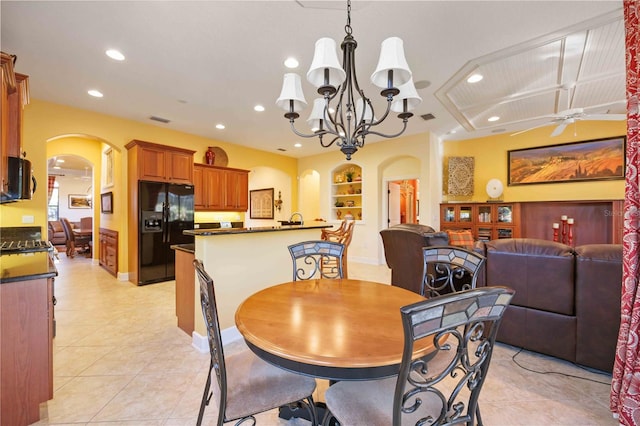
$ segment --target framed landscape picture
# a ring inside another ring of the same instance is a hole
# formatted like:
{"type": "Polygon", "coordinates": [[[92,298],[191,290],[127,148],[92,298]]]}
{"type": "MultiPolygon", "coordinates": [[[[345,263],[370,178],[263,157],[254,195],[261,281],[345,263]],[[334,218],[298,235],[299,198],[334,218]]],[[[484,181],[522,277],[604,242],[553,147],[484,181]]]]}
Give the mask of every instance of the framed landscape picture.
{"type": "Polygon", "coordinates": [[[91,198],[89,195],[70,194],[68,197],[68,208],[73,209],[88,209],[92,207],[91,198]]]}
{"type": "Polygon", "coordinates": [[[625,175],[625,159],[626,137],[622,136],[612,138],[584,141],[508,151],[508,185],[573,182],[593,180],[624,179],[625,175]]]}
{"type": "Polygon", "coordinates": [[[274,188],[266,188],[268,189],[250,190],[250,219],[274,219],[274,188]]]}

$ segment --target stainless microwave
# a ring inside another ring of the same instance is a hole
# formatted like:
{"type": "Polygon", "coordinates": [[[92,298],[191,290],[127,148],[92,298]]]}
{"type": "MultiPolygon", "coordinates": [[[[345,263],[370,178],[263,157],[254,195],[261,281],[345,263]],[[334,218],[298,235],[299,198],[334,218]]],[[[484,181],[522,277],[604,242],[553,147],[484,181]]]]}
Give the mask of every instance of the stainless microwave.
{"type": "Polygon", "coordinates": [[[0,203],[4,203],[27,199],[31,199],[37,185],[36,180],[32,173],[31,162],[27,159],[15,157],[8,157],[8,161],[7,165],[8,171],[8,184],[5,190],[0,195],[0,203]]]}

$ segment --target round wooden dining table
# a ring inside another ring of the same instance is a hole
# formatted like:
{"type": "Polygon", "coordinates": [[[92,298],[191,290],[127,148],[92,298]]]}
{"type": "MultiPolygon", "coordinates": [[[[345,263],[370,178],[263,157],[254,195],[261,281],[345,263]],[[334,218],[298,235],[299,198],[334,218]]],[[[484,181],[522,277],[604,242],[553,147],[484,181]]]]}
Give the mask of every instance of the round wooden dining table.
{"type": "MultiPolygon", "coordinates": [[[[373,282],[351,279],[315,280],[288,282],[270,287],[249,296],[237,309],[235,317],[236,325],[249,347],[260,357],[270,363],[289,370],[319,378],[334,380],[367,380],[388,377],[398,373],[403,351],[404,337],[400,308],[413,303],[425,300],[422,296],[399,287],[373,282]]],[[[414,356],[425,356],[434,350],[432,341],[427,341],[415,349],[414,356]]]]}

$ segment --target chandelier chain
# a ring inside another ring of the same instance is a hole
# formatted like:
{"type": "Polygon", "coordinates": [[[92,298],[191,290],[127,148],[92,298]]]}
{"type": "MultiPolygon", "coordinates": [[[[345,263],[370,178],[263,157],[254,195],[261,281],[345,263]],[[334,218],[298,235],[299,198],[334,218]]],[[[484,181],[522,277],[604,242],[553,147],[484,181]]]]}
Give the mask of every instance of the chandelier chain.
{"type": "Polygon", "coordinates": [[[350,35],[352,34],[351,19],[351,1],[349,0],[347,2],[347,23],[345,26],[345,30],[346,34],[350,35]]]}

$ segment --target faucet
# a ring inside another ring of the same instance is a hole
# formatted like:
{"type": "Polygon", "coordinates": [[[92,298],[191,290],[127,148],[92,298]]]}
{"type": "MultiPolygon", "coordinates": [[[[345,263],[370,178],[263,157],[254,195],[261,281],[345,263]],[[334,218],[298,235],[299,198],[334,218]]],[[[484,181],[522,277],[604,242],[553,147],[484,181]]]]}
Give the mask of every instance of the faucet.
{"type": "Polygon", "coordinates": [[[294,216],[299,216],[300,220],[300,225],[304,225],[304,222],[302,214],[299,212],[295,212],[293,213],[292,213],[290,218],[289,221],[289,222],[293,222],[293,220],[294,216]]]}

